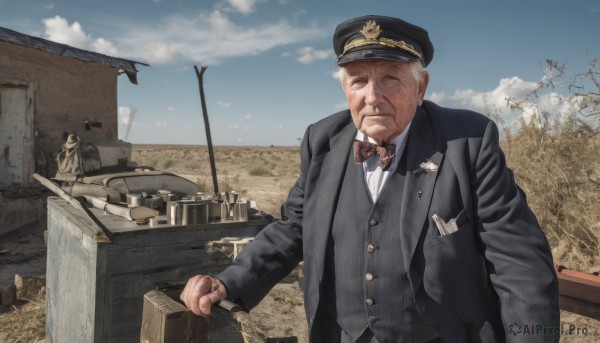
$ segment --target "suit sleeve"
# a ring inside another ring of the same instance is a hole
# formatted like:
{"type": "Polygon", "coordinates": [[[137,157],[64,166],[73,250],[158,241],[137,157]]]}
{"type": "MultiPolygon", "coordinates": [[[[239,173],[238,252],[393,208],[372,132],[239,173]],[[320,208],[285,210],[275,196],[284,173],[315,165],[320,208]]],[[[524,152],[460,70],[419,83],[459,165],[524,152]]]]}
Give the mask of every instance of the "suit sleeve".
{"type": "Polygon", "coordinates": [[[301,147],[301,172],[300,176],[290,190],[282,212],[283,219],[272,223],[265,227],[245,249],[236,258],[230,266],[216,277],[223,282],[228,292],[228,298],[240,304],[245,311],[249,311],[259,303],[277,283],[294,269],[302,259],[302,223],[305,177],[311,158],[309,143],[309,127],[306,132],[301,147]]]}
{"type": "MultiPolygon", "coordinates": [[[[525,194],[516,184],[512,172],[506,166],[505,158],[499,146],[498,129],[491,121],[486,128],[476,160],[473,176],[474,180],[473,196],[475,200],[476,218],[480,226],[480,237],[491,282],[499,298],[503,326],[506,331],[512,323],[521,325],[541,325],[548,328],[559,326],[558,285],[549,244],[534,215],[527,204],[525,194]]],[[[527,339],[527,342],[558,341],[559,335],[512,335],[507,330],[507,341],[527,339]]]]}

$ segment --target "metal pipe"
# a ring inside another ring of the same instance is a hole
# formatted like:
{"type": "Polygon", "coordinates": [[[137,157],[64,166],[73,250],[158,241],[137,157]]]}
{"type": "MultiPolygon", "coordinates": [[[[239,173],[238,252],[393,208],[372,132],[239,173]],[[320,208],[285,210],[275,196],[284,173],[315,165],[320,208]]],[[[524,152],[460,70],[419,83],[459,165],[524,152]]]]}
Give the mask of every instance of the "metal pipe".
{"type": "Polygon", "coordinates": [[[215,194],[219,194],[217,176],[213,149],[208,116],[205,100],[203,82],[203,75],[208,67],[206,64],[202,64],[200,72],[195,64],[194,67],[198,80],[201,100],[202,110],[205,124],[205,128],[207,140],[208,149],[210,161],[211,169],[214,191],[215,194]]]}

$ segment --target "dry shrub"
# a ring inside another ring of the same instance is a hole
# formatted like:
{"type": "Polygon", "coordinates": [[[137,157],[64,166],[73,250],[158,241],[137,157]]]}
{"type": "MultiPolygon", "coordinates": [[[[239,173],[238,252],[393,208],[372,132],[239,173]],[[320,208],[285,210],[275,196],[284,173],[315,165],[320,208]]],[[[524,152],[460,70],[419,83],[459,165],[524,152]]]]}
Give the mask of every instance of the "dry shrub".
{"type": "Polygon", "coordinates": [[[536,214],[542,228],[546,234],[554,251],[556,264],[564,264],[569,268],[587,271],[597,271],[600,264],[600,199],[600,163],[598,151],[599,142],[596,136],[588,129],[579,125],[573,119],[562,123],[554,122],[551,127],[541,127],[535,124],[522,122],[521,130],[516,133],[507,132],[505,136],[505,149],[509,166],[513,169],[517,183],[527,192],[529,205],[536,214]]]}
{"type": "Polygon", "coordinates": [[[157,167],[162,170],[167,170],[174,165],[174,163],[172,159],[168,158],[159,161],[157,167]]]}
{"type": "Polygon", "coordinates": [[[555,263],[564,265],[568,268],[588,272],[600,272],[600,156],[598,149],[600,142],[600,78],[599,59],[593,59],[587,71],[570,76],[565,73],[565,65],[547,59],[547,69],[537,88],[523,99],[508,98],[507,102],[511,109],[531,114],[520,118],[520,129],[512,132],[504,122],[504,149],[507,154],[507,162],[514,172],[517,182],[527,193],[530,206],[535,213],[553,249],[555,263]],[[556,103],[550,108],[541,108],[543,93],[550,94],[556,103]],[[568,95],[561,96],[560,90],[568,95]]]}
{"type": "Polygon", "coordinates": [[[249,175],[256,176],[271,176],[271,170],[266,167],[262,165],[255,165],[249,169],[249,175]]]}

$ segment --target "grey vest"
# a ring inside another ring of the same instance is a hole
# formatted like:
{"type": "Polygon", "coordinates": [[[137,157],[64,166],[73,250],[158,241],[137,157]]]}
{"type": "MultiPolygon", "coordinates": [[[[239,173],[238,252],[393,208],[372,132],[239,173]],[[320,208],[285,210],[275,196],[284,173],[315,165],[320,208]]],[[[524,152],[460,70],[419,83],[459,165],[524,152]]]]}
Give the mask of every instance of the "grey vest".
{"type": "Polygon", "coordinates": [[[423,321],[418,312],[413,292],[404,267],[404,263],[400,249],[400,210],[406,170],[405,156],[401,159],[396,170],[387,182],[380,194],[376,204],[372,204],[369,192],[365,184],[363,167],[355,165],[352,156],[350,156],[341,188],[328,246],[325,268],[324,283],[324,299],[326,307],[342,329],[355,340],[369,327],[379,342],[421,342],[434,338],[435,334],[423,321]]]}

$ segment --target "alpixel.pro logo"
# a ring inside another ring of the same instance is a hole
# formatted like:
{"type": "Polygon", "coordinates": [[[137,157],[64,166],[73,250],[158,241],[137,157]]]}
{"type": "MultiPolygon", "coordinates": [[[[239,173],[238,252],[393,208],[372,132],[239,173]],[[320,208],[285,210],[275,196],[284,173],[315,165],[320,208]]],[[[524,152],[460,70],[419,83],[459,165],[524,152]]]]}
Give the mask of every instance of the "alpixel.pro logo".
{"type": "Polygon", "coordinates": [[[524,324],[524,325],[514,322],[508,326],[508,333],[514,336],[521,335],[580,335],[587,336],[588,332],[588,328],[585,327],[581,328],[575,326],[571,324],[567,325],[563,325],[556,327],[550,327],[538,324],[524,324]]]}

